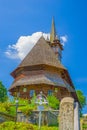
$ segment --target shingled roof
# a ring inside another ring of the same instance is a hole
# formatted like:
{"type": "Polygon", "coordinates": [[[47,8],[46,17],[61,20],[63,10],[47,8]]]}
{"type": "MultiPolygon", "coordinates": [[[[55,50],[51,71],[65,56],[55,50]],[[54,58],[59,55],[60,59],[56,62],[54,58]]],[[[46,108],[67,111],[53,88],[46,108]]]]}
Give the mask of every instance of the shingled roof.
{"type": "Polygon", "coordinates": [[[41,75],[36,76],[38,75],[27,76],[19,79],[20,80],[15,80],[12,84],[9,90],[10,90],[18,86],[25,85],[34,85],[39,84],[37,85],[41,84],[39,85],[43,84],[50,85],[58,87],[59,86],[66,88],[71,92],[74,92],[74,89],[70,87],[70,85],[63,79],[59,76],[58,76],[55,81],[55,77],[51,77],[49,74],[49,76],[45,75],[43,75],[39,74],[41,75]]]}
{"type": "Polygon", "coordinates": [[[41,37],[36,44],[32,49],[23,60],[19,66],[18,67],[18,68],[22,67],[26,67],[38,65],[43,64],[44,65],[48,65],[59,68],[64,69],[66,68],[58,61],[58,60],[55,54],[50,46],[43,37],[41,37]]]}

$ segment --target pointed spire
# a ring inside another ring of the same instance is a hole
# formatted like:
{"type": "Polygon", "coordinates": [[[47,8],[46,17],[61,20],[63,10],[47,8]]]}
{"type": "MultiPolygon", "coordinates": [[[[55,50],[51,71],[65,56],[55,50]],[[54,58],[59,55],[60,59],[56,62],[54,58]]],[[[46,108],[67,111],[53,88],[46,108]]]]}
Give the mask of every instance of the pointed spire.
{"type": "Polygon", "coordinates": [[[56,38],[56,31],[55,27],[54,16],[52,19],[52,23],[50,36],[50,42],[53,42],[56,38]]]}

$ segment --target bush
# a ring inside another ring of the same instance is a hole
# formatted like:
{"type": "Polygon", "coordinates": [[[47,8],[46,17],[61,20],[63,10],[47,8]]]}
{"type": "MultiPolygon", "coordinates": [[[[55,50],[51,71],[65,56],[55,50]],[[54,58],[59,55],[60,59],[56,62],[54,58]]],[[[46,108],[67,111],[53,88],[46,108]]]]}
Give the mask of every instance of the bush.
{"type": "Polygon", "coordinates": [[[10,121],[11,122],[6,122],[1,124],[0,126],[0,130],[34,130],[34,128],[32,124],[22,123],[17,123],[10,121]]]}
{"type": "Polygon", "coordinates": [[[49,104],[50,107],[54,109],[59,109],[59,103],[60,103],[58,99],[53,95],[47,97],[49,104]]]}
{"type": "Polygon", "coordinates": [[[15,106],[12,106],[13,104],[9,102],[3,102],[5,103],[0,103],[0,112],[5,112],[3,113],[9,114],[13,116],[17,115],[16,114],[16,111],[15,106]]]}
{"type": "MultiPolygon", "coordinates": [[[[8,100],[9,101],[2,103],[1,101],[0,104],[0,112],[5,112],[3,113],[9,114],[13,116],[17,115],[16,114],[16,106],[15,99],[11,100],[12,101],[8,100]]],[[[22,111],[25,115],[27,115],[31,114],[32,110],[36,109],[36,105],[34,103],[34,99],[32,99],[32,101],[29,105],[29,101],[25,99],[17,99],[20,101],[18,103],[19,105],[18,109],[22,111]],[[20,106],[20,105],[24,105],[25,106],[20,106]]]]}
{"type": "Polygon", "coordinates": [[[87,128],[87,124],[83,124],[82,128],[83,126],[83,128],[87,128]]]}
{"type": "MultiPolygon", "coordinates": [[[[22,123],[15,123],[11,121],[9,122],[7,122],[0,124],[0,130],[38,130],[38,126],[36,126],[31,124],[20,122],[22,123]]],[[[58,127],[51,127],[43,126],[42,125],[41,130],[58,130],[58,127]]]]}
{"type": "Polygon", "coordinates": [[[19,105],[22,104],[20,105],[25,105],[23,106],[18,106],[20,107],[18,109],[27,116],[31,114],[33,110],[37,109],[36,108],[35,99],[35,95],[31,100],[31,101],[23,99],[19,99],[19,105]]]}
{"type": "Polygon", "coordinates": [[[28,106],[23,106],[25,107],[20,107],[19,109],[24,115],[29,116],[32,112],[33,111],[32,107],[28,106]]]}
{"type": "MultiPolygon", "coordinates": [[[[20,99],[19,97],[18,101],[19,99],[18,105],[19,103],[18,109],[26,115],[30,115],[32,111],[37,109],[37,105],[35,103],[35,98],[36,100],[35,94],[34,96],[30,101],[29,103],[29,100],[25,99],[20,99]],[[24,105],[25,106],[20,106],[20,105],[24,105]]],[[[8,99],[8,101],[3,103],[0,103],[0,112],[3,112],[11,115],[14,116],[16,115],[16,108],[15,104],[16,106],[15,99],[12,100],[8,99]]],[[[53,96],[48,96],[47,99],[49,103],[49,105],[48,103],[49,107],[51,107],[53,109],[58,109],[59,107],[59,101],[56,97],[52,95],[53,96]]],[[[48,106],[46,105],[43,106],[47,109],[48,106]]]]}

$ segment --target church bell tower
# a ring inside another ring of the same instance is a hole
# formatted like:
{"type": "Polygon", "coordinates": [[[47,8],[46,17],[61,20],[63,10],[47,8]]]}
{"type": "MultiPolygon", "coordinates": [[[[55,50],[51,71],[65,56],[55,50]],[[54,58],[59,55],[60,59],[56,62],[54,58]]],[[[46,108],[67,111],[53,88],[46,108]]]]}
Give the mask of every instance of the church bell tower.
{"type": "Polygon", "coordinates": [[[59,39],[56,33],[55,22],[54,21],[54,17],[52,20],[51,32],[50,35],[50,45],[55,53],[59,61],[61,62],[62,55],[63,45],[61,44],[59,39]]]}

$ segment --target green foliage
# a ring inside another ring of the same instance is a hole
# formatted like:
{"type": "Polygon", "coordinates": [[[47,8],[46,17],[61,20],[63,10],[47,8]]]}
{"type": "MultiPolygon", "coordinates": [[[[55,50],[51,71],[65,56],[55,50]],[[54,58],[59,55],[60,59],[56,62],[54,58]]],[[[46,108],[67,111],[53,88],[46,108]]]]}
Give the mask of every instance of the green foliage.
{"type": "MultiPolygon", "coordinates": [[[[31,124],[20,122],[22,123],[17,123],[10,121],[11,122],[7,122],[0,124],[0,130],[38,130],[38,126],[36,126],[31,124]]],[[[41,130],[58,130],[58,127],[51,127],[43,126],[42,125],[41,130]]]]}
{"type": "Polygon", "coordinates": [[[0,103],[0,112],[6,112],[6,110],[3,103],[0,103]]]}
{"type": "MultiPolygon", "coordinates": [[[[25,114],[27,116],[31,114],[33,110],[36,110],[37,108],[37,104],[36,106],[35,102],[36,97],[35,94],[31,100],[23,99],[19,98],[18,101],[18,106],[19,104],[18,109],[19,110],[25,114]]],[[[15,100],[17,99],[8,99],[7,101],[2,103],[1,101],[0,106],[0,112],[3,112],[10,115],[15,116],[16,114],[16,105],[15,100]]],[[[59,107],[59,101],[56,97],[52,95],[53,96],[49,96],[47,97],[49,104],[49,108],[50,107],[53,109],[58,109],[59,107]]],[[[47,105],[44,105],[44,108],[47,109],[48,107],[47,105]]]]}
{"type": "Polygon", "coordinates": [[[19,99],[19,105],[21,104],[25,105],[20,107],[20,105],[19,108],[17,108],[27,116],[31,114],[33,110],[37,109],[36,108],[35,101],[36,97],[35,94],[31,100],[19,99]]]}
{"type": "Polygon", "coordinates": [[[36,109],[37,105],[36,107],[35,100],[36,100],[36,96],[35,93],[30,101],[30,106],[34,108],[32,109],[36,109]]]}
{"type": "Polygon", "coordinates": [[[3,102],[7,100],[7,90],[4,85],[3,85],[1,81],[0,82],[0,102],[3,102]]]}
{"type": "Polygon", "coordinates": [[[6,122],[1,124],[0,126],[0,130],[34,130],[34,129],[33,125],[25,123],[17,123],[10,121],[12,122],[6,122]]]}
{"type": "Polygon", "coordinates": [[[86,129],[87,129],[87,124],[83,124],[83,126],[82,127],[86,129]]]}
{"type": "Polygon", "coordinates": [[[23,115],[29,116],[32,112],[33,108],[29,106],[25,106],[23,107],[19,107],[19,110],[23,113],[25,114],[23,115]]]}
{"type": "Polygon", "coordinates": [[[53,109],[59,109],[59,103],[60,103],[58,99],[53,95],[47,97],[49,104],[49,106],[53,109]]]}
{"type": "Polygon", "coordinates": [[[82,108],[84,108],[84,107],[86,104],[86,98],[81,90],[77,90],[76,92],[80,103],[82,108]]]}
{"type": "Polygon", "coordinates": [[[3,113],[9,114],[13,116],[17,115],[16,114],[16,111],[15,106],[12,106],[13,104],[9,102],[3,102],[5,103],[0,103],[0,112],[5,112],[3,113]]]}
{"type": "MultiPolygon", "coordinates": [[[[19,105],[18,109],[24,113],[26,115],[27,115],[31,114],[32,110],[36,109],[36,104],[35,106],[34,99],[36,97],[32,98],[31,103],[29,100],[25,99],[20,99],[19,97],[18,101],[18,105],[19,105]],[[22,105],[24,106],[21,106],[22,105]]],[[[5,102],[0,102],[0,112],[5,112],[3,113],[9,114],[13,116],[17,115],[16,114],[16,105],[15,101],[16,99],[11,100],[9,99],[5,102]]]]}

